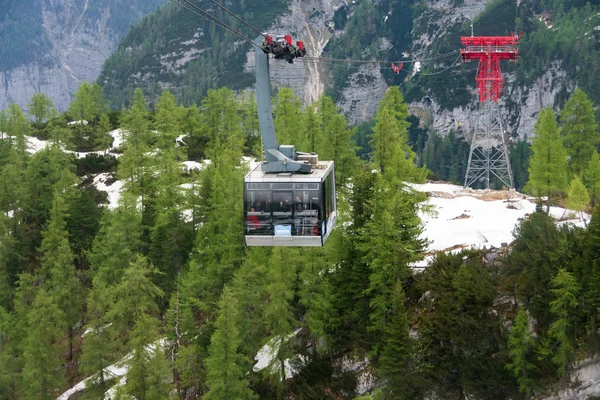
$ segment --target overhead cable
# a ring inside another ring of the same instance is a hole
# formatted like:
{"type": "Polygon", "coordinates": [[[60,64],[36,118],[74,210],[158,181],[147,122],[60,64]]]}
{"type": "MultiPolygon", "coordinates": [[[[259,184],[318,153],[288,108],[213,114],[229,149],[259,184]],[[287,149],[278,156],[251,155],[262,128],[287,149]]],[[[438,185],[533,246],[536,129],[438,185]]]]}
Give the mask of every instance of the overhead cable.
{"type": "Polygon", "coordinates": [[[218,26],[223,28],[231,32],[239,37],[244,40],[258,47],[263,47],[254,41],[232,28],[228,25],[217,18],[213,16],[201,8],[187,0],[169,0],[173,3],[188,11],[189,11],[211,22],[213,22],[218,26]],[[192,9],[186,6],[186,4],[194,8],[192,9]]]}
{"type": "Polygon", "coordinates": [[[263,36],[263,38],[267,36],[262,32],[257,29],[235,14],[225,7],[214,0],[209,0],[214,4],[218,6],[218,7],[222,9],[230,15],[232,16],[240,22],[244,24],[257,33],[263,36]]]}

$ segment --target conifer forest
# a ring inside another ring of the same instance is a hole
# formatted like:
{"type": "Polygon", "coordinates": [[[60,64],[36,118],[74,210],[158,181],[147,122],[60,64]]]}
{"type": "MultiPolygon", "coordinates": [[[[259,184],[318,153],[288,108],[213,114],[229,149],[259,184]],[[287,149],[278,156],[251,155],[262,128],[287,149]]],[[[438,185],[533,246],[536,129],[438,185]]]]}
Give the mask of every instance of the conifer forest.
{"type": "Polygon", "coordinates": [[[139,89],[128,109],[109,111],[99,85],[83,83],[67,111],[59,114],[45,94],[34,95],[25,111],[14,104],[0,116],[0,399],[53,399],[87,377],[85,388],[75,398],[102,399],[108,390],[117,399],[518,399],[533,398],[562,383],[576,361],[596,356],[600,350],[600,208],[592,209],[600,200],[600,136],[592,102],[583,90],[575,90],[558,113],[549,108],[540,111],[533,142],[516,144],[514,168],[526,191],[541,199],[536,212],[521,221],[514,231],[515,241],[504,249],[438,253],[424,270],[412,269],[411,264],[425,257],[426,241],[417,211],[425,205],[426,194],[412,190],[408,183],[460,172],[448,170],[440,151],[459,155],[452,137],[424,139],[410,122],[407,106],[398,87],[389,88],[370,124],[352,129],[327,95],[305,108],[289,89],[281,89],[273,100],[276,132],[280,141],[336,162],[338,224],[324,248],[250,247],[244,246],[243,181],[250,160],[262,157],[254,94],[211,89],[198,106],[179,106],[172,94],[163,91],[152,110],[139,89]],[[546,213],[550,204],[566,204],[572,210],[594,212],[584,229],[557,223],[546,213]],[[122,185],[118,202],[92,184],[99,173],[122,185]],[[198,161],[204,168],[185,169],[183,161],[198,161]],[[115,144],[110,133],[119,127],[123,140],[115,144]],[[367,393],[358,393],[360,388],[366,375],[371,382],[367,393]],[[30,143],[34,139],[47,145],[33,152],[30,143]],[[359,147],[360,129],[368,140],[359,147]],[[126,369],[124,381],[114,370],[126,369]]]}

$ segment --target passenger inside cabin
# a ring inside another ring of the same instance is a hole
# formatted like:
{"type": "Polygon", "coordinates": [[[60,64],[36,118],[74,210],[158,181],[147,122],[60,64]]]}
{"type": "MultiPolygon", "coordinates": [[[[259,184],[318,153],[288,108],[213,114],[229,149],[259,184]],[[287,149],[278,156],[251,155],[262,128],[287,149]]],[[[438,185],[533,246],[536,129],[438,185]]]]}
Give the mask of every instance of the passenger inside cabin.
{"type": "Polygon", "coordinates": [[[288,198],[283,199],[285,200],[279,202],[279,211],[284,212],[291,212],[291,204],[288,198]]]}
{"type": "Polygon", "coordinates": [[[295,198],[295,207],[296,211],[304,211],[306,208],[299,195],[296,195],[295,198]]]}
{"type": "Polygon", "coordinates": [[[256,200],[250,211],[253,212],[259,212],[264,213],[264,206],[263,206],[261,201],[260,200],[256,200]]]}

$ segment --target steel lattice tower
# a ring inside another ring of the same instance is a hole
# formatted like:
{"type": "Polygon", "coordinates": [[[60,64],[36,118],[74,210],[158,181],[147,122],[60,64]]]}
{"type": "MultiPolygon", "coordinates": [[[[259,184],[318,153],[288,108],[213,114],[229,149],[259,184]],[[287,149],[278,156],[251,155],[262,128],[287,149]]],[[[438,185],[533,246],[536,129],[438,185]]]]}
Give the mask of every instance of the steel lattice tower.
{"type": "Polygon", "coordinates": [[[521,36],[496,36],[490,37],[482,36],[461,37],[461,41],[465,48],[461,50],[462,61],[479,60],[476,82],[476,86],[480,97],[480,105],[477,115],[477,122],[474,128],[472,137],[467,170],[465,177],[465,187],[471,186],[478,181],[485,181],[486,186],[489,190],[491,175],[495,176],[506,186],[510,188],[514,187],[504,129],[498,104],[498,100],[503,90],[503,81],[500,66],[500,60],[506,60],[518,61],[518,51],[517,46],[521,36]]]}

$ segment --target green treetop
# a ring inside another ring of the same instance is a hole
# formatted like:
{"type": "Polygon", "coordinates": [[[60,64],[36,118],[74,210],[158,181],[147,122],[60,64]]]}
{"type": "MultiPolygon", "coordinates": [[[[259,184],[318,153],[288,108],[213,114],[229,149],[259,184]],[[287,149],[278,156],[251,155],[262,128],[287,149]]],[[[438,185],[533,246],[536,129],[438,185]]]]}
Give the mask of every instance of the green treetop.
{"type": "Polygon", "coordinates": [[[414,164],[415,154],[408,144],[408,128],[410,124],[406,120],[408,116],[408,108],[398,87],[393,86],[389,89],[380,103],[375,118],[377,122],[373,128],[373,135],[370,144],[373,150],[372,156],[376,165],[380,171],[390,177],[398,178],[405,181],[418,182],[424,181],[426,172],[414,164]]]}
{"type": "Polygon", "coordinates": [[[531,392],[533,384],[532,371],[536,368],[532,361],[535,355],[535,339],[529,329],[528,318],[526,309],[520,308],[511,328],[508,339],[509,358],[512,360],[505,366],[516,378],[521,392],[527,395],[531,392]]]}
{"type": "Polygon", "coordinates": [[[576,89],[564,106],[561,112],[561,135],[569,157],[569,166],[571,174],[581,175],[596,150],[596,146],[600,143],[600,134],[595,119],[593,103],[581,89],[576,89]]]}
{"type": "Polygon", "coordinates": [[[547,211],[548,213],[553,192],[559,192],[564,190],[566,186],[567,172],[567,162],[566,151],[563,146],[559,135],[559,131],[554,112],[551,108],[546,108],[541,111],[535,126],[536,135],[532,141],[532,147],[533,155],[531,156],[529,170],[529,180],[525,189],[539,197],[544,195],[548,196],[547,211]]]}
{"type": "Polygon", "coordinates": [[[35,122],[38,126],[50,119],[54,118],[57,113],[56,109],[52,100],[43,93],[34,93],[28,105],[28,111],[29,115],[33,117],[35,122]]]}
{"type": "Polygon", "coordinates": [[[559,374],[564,377],[568,368],[574,357],[574,343],[575,339],[573,330],[574,318],[573,316],[579,303],[578,297],[579,291],[579,287],[574,275],[561,268],[552,281],[553,288],[551,291],[555,300],[550,302],[550,311],[555,315],[556,319],[552,324],[548,332],[549,337],[553,340],[556,345],[552,352],[552,361],[557,365],[559,374]]]}
{"type": "Polygon", "coordinates": [[[215,323],[215,330],[211,338],[209,356],[206,361],[207,373],[206,383],[209,389],[204,397],[206,400],[251,399],[255,397],[248,385],[246,374],[248,364],[239,350],[243,340],[238,328],[238,317],[237,302],[231,290],[225,286],[219,305],[219,313],[215,323]]]}
{"type": "Polygon", "coordinates": [[[575,210],[579,213],[581,213],[585,207],[590,203],[590,198],[586,189],[583,183],[576,175],[572,180],[568,190],[568,196],[566,206],[569,209],[575,210]]]}

